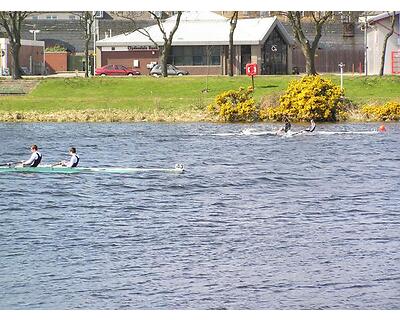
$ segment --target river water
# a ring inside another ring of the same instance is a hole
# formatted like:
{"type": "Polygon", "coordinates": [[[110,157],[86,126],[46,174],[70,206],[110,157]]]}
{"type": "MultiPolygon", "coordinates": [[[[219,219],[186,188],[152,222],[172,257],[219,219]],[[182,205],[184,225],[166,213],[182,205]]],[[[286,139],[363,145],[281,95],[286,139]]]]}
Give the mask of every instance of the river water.
{"type": "Polygon", "coordinates": [[[400,125],[388,123],[386,135],[372,132],[379,124],[362,124],[318,125],[316,134],[287,137],[268,136],[261,133],[276,129],[275,125],[151,124],[4,124],[0,125],[0,162],[28,158],[31,143],[38,144],[43,154],[43,164],[68,159],[67,148],[76,145],[81,158],[80,166],[170,167],[182,162],[188,171],[183,174],[159,173],[117,174],[0,174],[0,309],[398,309],[400,305],[400,168],[399,161],[400,125]]]}

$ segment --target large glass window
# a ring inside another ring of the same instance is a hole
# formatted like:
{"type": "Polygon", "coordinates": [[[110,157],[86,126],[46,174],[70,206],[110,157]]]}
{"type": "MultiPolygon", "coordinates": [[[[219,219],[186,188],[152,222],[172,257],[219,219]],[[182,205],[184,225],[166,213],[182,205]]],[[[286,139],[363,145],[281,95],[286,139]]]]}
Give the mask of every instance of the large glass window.
{"type": "Polygon", "coordinates": [[[167,62],[177,66],[182,65],[190,66],[192,65],[197,66],[210,64],[211,65],[220,65],[220,46],[175,46],[177,47],[172,47],[171,54],[167,62]]]}

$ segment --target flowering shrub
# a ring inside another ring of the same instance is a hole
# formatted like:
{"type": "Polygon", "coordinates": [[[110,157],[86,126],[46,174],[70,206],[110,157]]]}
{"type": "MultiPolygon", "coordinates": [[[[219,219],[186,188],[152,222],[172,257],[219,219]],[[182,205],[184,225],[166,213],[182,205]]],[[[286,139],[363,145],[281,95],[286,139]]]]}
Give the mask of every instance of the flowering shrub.
{"type": "Polygon", "coordinates": [[[252,96],[253,90],[251,86],[246,89],[241,87],[237,90],[230,90],[223,92],[216,97],[214,103],[207,106],[207,110],[214,116],[216,116],[220,121],[231,122],[242,122],[255,121],[259,120],[259,106],[256,105],[255,101],[252,96]]]}
{"type": "Polygon", "coordinates": [[[391,121],[395,120],[396,121],[400,120],[400,102],[396,102],[392,101],[380,106],[363,106],[361,109],[361,113],[368,119],[366,120],[379,121],[387,121],[385,120],[391,121]]]}
{"type": "Polygon", "coordinates": [[[275,106],[267,106],[261,110],[261,118],[268,120],[276,120],[281,121],[285,116],[292,120],[299,121],[308,121],[312,119],[316,121],[334,121],[346,118],[346,104],[342,97],[343,93],[340,88],[330,80],[322,78],[319,76],[305,76],[298,80],[291,81],[285,93],[279,98],[279,105],[275,106]]]}

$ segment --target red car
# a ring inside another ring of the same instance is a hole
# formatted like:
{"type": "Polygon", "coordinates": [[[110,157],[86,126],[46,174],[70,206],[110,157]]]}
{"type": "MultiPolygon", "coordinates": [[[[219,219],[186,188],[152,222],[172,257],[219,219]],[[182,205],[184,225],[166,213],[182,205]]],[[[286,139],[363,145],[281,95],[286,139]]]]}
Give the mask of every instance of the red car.
{"type": "Polygon", "coordinates": [[[115,65],[109,64],[111,65],[106,65],[100,68],[96,68],[95,73],[95,75],[105,76],[108,75],[118,75],[127,76],[140,75],[141,73],[137,70],[128,68],[122,65],[115,65]]]}

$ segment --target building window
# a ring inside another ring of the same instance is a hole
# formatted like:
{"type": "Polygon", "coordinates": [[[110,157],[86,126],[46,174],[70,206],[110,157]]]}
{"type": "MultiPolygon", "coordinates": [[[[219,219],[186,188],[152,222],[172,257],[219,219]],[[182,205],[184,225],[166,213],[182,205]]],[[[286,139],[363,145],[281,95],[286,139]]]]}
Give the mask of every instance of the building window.
{"type": "Polygon", "coordinates": [[[186,66],[194,66],[215,65],[220,65],[220,46],[213,47],[201,46],[178,46],[172,48],[170,58],[169,56],[168,62],[174,65],[179,66],[185,65],[186,66]]]}
{"type": "Polygon", "coordinates": [[[217,47],[211,47],[209,51],[211,53],[209,54],[210,60],[210,64],[213,65],[219,65],[221,64],[220,60],[221,56],[221,49],[218,45],[217,47]]]}
{"type": "Polygon", "coordinates": [[[46,18],[48,20],[56,20],[59,18],[55,15],[47,15],[46,18]]]}
{"type": "Polygon", "coordinates": [[[76,16],[74,15],[69,15],[69,20],[75,20],[76,18],[76,16]]]}
{"type": "Polygon", "coordinates": [[[39,18],[39,16],[31,16],[30,18],[33,20],[38,20],[39,18]]]}

